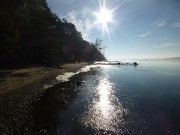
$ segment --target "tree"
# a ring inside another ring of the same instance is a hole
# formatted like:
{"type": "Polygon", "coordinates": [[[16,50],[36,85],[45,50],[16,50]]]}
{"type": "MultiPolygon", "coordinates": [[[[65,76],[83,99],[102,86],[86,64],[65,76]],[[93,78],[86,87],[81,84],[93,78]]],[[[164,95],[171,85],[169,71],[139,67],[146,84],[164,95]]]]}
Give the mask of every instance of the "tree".
{"type": "Polygon", "coordinates": [[[106,59],[102,53],[106,50],[102,40],[97,39],[95,43],[92,44],[82,38],[81,32],[77,31],[75,25],[69,22],[65,19],[60,19],[56,14],[52,13],[47,4],[45,0],[7,0],[0,3],[0,58],[2,66],[18,66],[33,64],[56,64],[62,62],[87,61],[102,60],[106,59]]]}
{"type": "Polygon", "coordinates": [[[94,44],[94,45],[100,52],[104,54],[105,50],[106,50],[106,46],[103,44],[103,40],[98,39],[97,38],[94,44]]]}

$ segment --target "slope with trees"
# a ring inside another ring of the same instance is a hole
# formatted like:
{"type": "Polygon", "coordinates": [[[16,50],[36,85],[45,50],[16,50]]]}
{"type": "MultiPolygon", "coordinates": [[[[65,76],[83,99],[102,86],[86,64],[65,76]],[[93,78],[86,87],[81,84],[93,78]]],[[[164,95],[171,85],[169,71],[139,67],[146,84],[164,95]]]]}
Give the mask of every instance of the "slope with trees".
{"type": "Polygon", "coordinates": [[[45,0],[7,0],[0,2],[0,58],[2,67],[17,66],[27,65],[34,64],[46,64],[51,65],[59,63],[71,62],[80,61],[84,61],[105,60],[102,49],[102,40],[96,40],[95,44],[84,40],[81,33],[77,31],[75,25],[69,22],[65,19],[60,19],[56,14],[52,13],[47,4],[45,0]]]}

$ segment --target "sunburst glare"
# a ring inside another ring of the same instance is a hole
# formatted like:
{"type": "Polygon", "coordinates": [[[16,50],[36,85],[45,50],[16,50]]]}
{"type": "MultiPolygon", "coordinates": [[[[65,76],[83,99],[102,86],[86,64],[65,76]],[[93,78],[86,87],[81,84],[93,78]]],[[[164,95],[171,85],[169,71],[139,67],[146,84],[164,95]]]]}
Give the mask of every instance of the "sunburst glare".
{"type": "Polygon", "coordinates": [[[103,0],[103,2],[100,0],[99,1],[100,11],[95,13],[96,14],[97,20],[96,24],[101,23],[102,23],[102,26],[103,34],[105,30],[107,33],[109,32],[107,24],[109,22],[113,22],[112,17],[112,11],[111,11],[107,9],[106,10],[106,5],[105,0],[103,0]]]}
{"type": "Polygon", "coordinates": [[[99,4],[99,12],[95,12],[95,14],[97,18],[97,20],[94,25],[101,23],[102,25],[102,29],[103,35],[105,31],[108,35],[109,37],[109,32],[108,23],[114,23],[113,16],[113,12],[114,12],[124,4],[124,2],[122,2],[111,9],[108,9],[106,6],[106,0],[98,0],[99,4]]]}
{"type": "Polygon", "coordinates": [[[102,23],[103,28],[103,32],[105,29],[107,32],[108,29],[107,24],[108,22],[112,22],[112,15],[110,11],[109,11],[104,7],[100,9],[102,10],[98,13],[96,13],[97,17],[97,23],[102,23]]]}

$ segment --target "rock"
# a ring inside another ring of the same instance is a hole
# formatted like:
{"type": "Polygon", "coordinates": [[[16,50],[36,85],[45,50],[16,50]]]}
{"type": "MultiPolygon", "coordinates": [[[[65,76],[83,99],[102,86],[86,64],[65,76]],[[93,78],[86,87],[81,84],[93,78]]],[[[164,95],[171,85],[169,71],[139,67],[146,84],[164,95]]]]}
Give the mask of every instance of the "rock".
{"type": "Polygon", "coordinates": [[[134,66],[138,65],[137,62],[134,62],[133,65],[136,65],[134,66]]]}
{"type": "Polygon", "coordinates": [[[47,131],[48,130],[42,129],[39,131],[39,134],[45,134],[47,131]]]}
{"type": "Polygon", "coordinates": [[[80,86],[86,81],[77,81],[76,84],[76,86],[80,86]]]}
{"type": "Polygon", "coordinates": [[[64,67],[61,65],[57,65],[58,70],[59,69],[62,69],[64,67]]]}
{"type": "Polygon", "coordinates": [[[60,103],[63,104],[67,104],[68,102],[64,100],[61,100],[60,103]]]}

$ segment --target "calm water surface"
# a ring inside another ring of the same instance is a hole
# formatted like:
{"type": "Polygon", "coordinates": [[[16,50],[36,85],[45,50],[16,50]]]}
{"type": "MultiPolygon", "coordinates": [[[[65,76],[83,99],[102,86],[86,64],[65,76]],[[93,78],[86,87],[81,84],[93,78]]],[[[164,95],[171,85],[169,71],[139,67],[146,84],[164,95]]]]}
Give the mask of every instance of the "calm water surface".
{"type": "Polygon", "coordinates": [[[71,102],[66,109],[59,111],[59,126],[57,130],[57,134],[119,134],[126,135],[130,134],[137,135],[143,134],[146,135],[150,134],[154,135],[175,134],[180,134],[180,62],[176,61],[139,61],[140,65],[136,66],[121,66],[117,65],[101,66],[98,70],[96,74],[92,74],[85,76],[85,84],[79,88],[80,90],[79,94],[71,102]]]}

